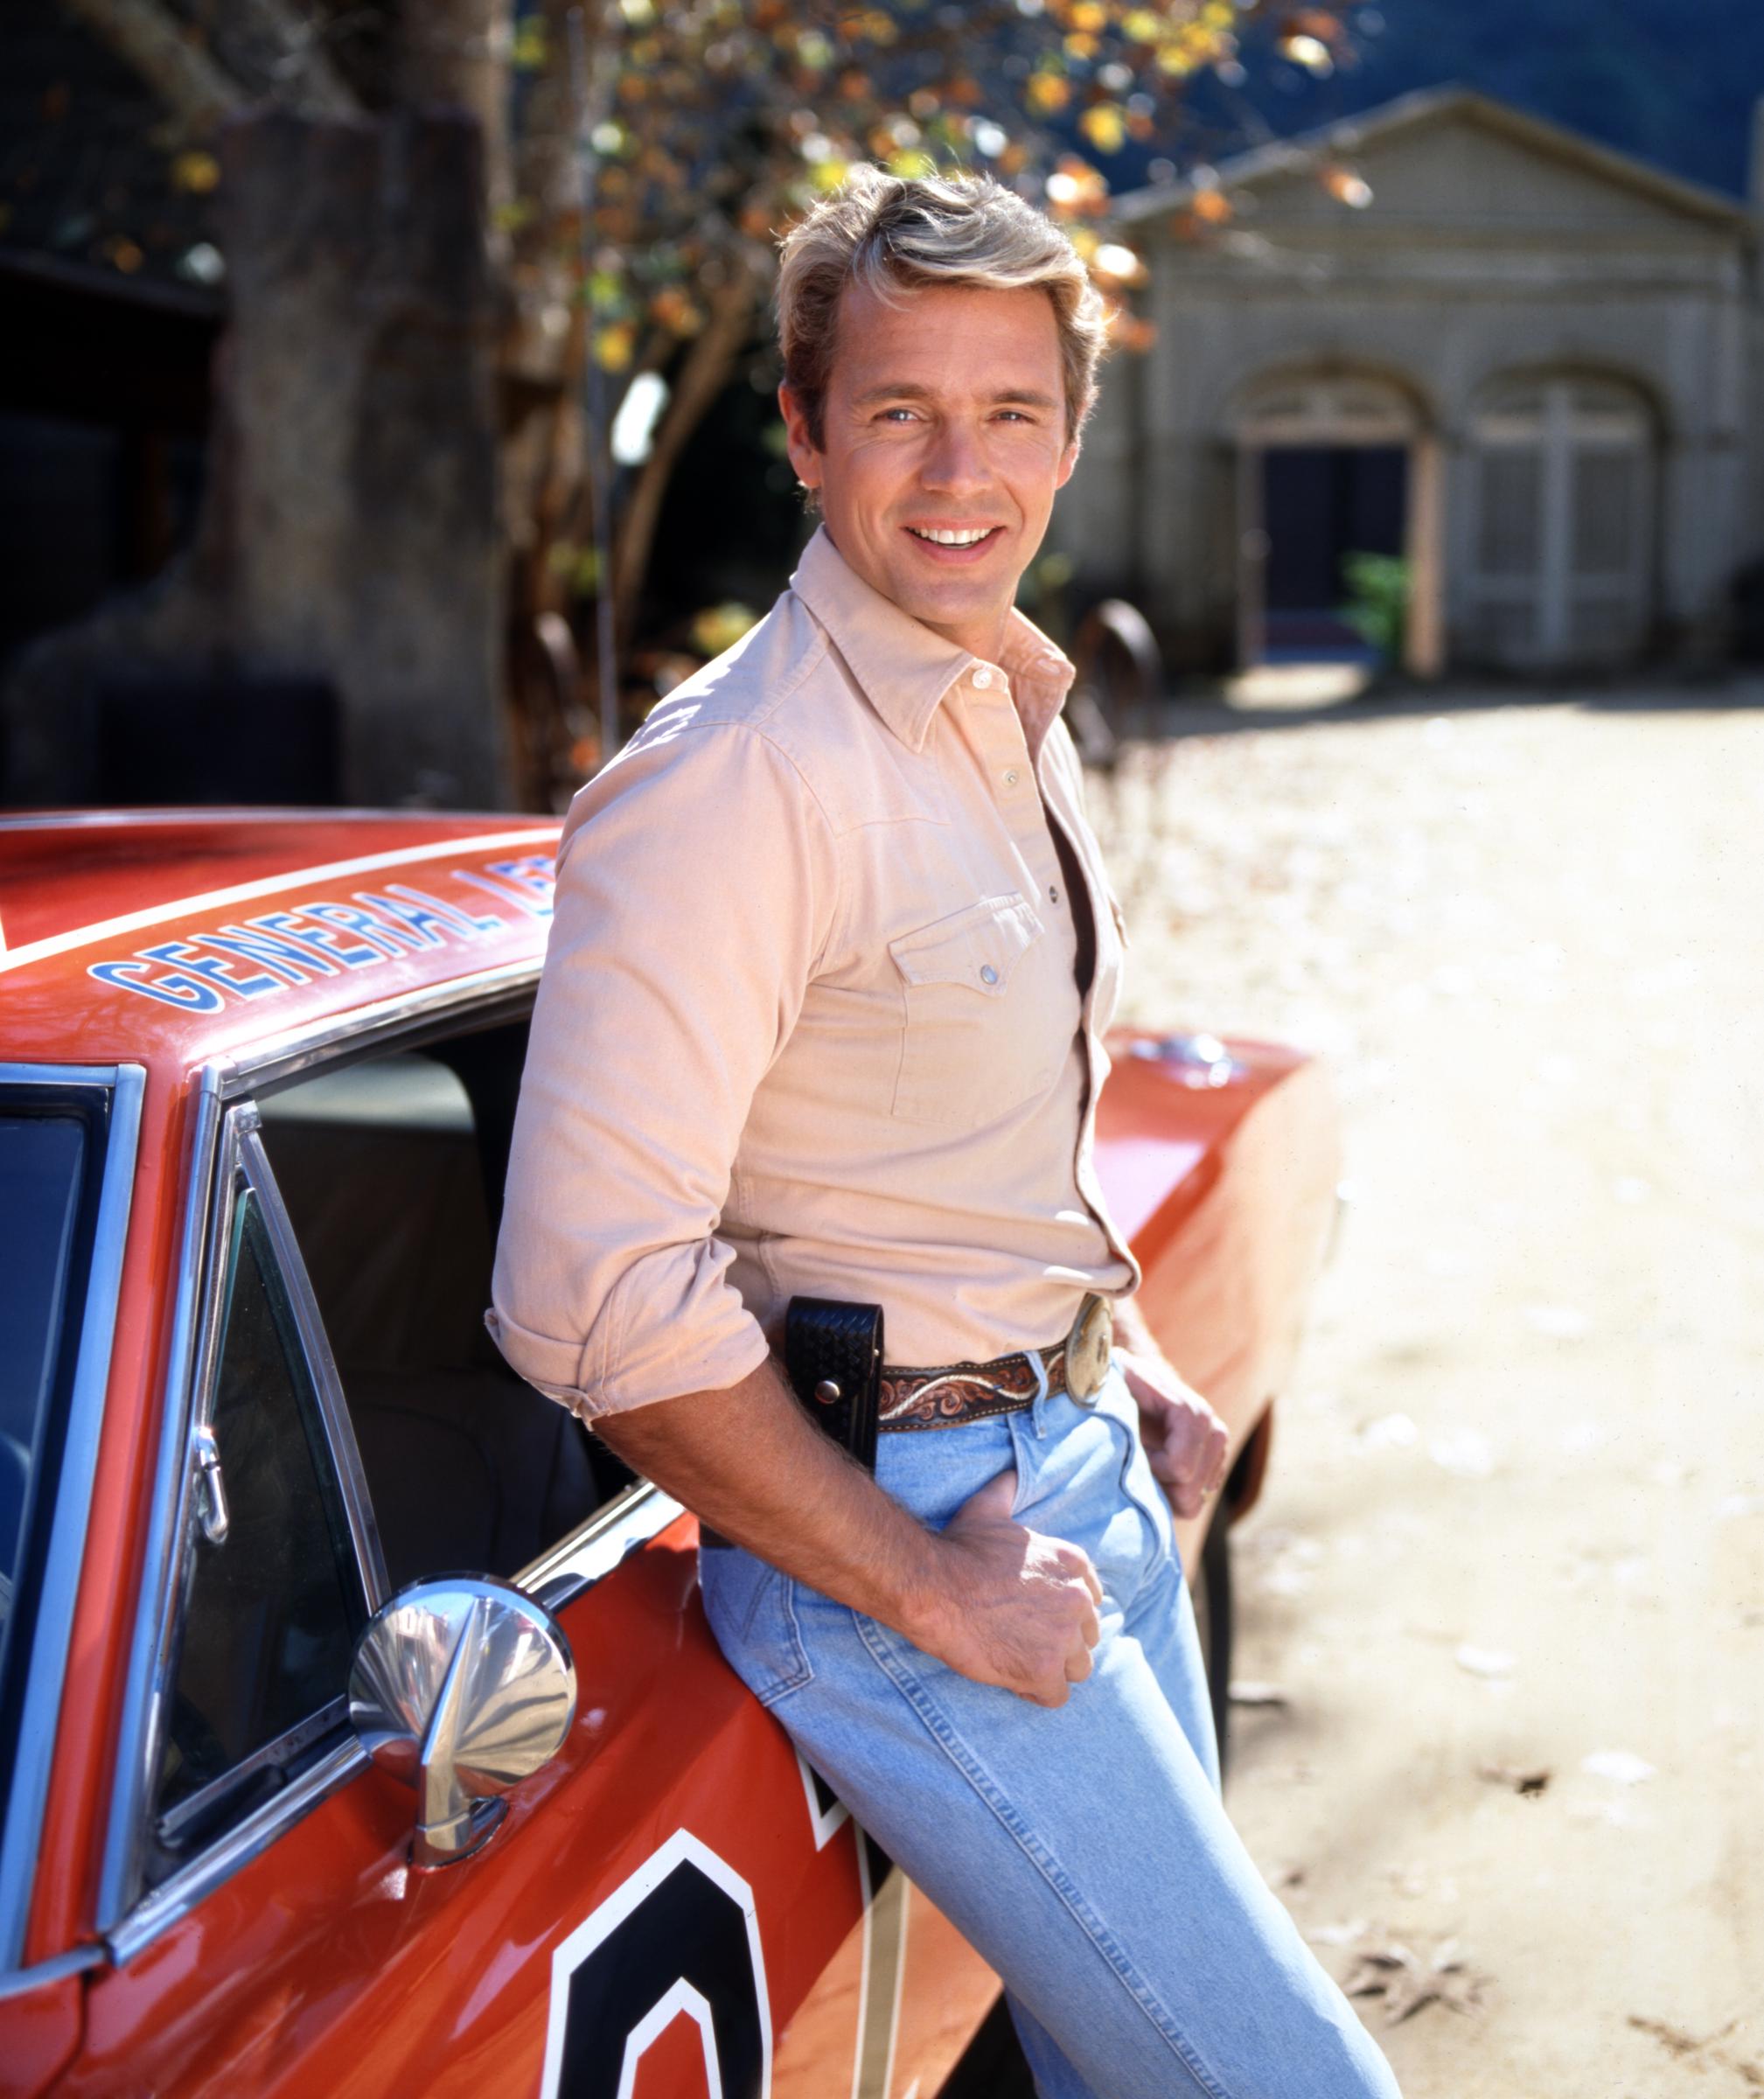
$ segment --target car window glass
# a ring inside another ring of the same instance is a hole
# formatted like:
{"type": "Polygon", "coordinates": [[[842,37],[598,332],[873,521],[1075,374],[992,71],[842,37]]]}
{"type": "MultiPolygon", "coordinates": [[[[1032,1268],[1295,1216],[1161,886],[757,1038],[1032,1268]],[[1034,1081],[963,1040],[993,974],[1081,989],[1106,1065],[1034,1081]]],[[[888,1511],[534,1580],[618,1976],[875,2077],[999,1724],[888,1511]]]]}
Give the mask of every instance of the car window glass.
{"type": "Polygon", "coordinates": [[[91,1140],[86,1119],[79,1113],[0,1114],[0,1684],[8,1679],[15,1602],[24,1600],[32,1513],[45,1497],[52,1451],[54,1399],[66,1367],[62,1342],[80,1255],[81,1198],[91,1140]]]}
{"type": "Polygon", "coordinates": [[[582,1523],[630,1476],[568,1411],[533,1391],[507,1367],[484,1328],[507,1145],[525,1045],[524,1025],[485,1029],[421,1052],[394,1052],[312,1077],[260,1101],[262,1140],[309,1275],[353,1427],[393,1587],[428,1574],[464,1571],[512,1576],[582,1523]]]}
{"type": "Polygon", "coordinates": [[[84,1122],[73,1116],[10,1116],[0,1119],[0,1573],[10,1593],[16,1576],[31,1484],[40,1460],[73,1258],[86,1139],[84,1122]]]}
{"type": "Polygon", "coordinates": [[[162,1837],[174,1843],[214,1796],[237,1812],[241,1793],[275,1790],[310,1747],[341,1720],[354,1639],[366,1619],[352,1542],[328,1448],[325,1429],[254,1189],[241,1186],[234,1211],[211,1419],[225,1491],[226,1535],[218,1543],[202,1526],[196,1531],[157,1803],[162,1837]]]}

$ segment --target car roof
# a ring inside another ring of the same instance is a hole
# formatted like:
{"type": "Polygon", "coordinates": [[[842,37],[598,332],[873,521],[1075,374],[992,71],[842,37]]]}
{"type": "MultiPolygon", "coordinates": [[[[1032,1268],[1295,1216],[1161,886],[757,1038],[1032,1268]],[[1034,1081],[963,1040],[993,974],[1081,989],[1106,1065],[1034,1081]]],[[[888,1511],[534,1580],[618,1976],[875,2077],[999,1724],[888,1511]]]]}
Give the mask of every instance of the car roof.
{"type": "Polygon", "coordinates": [[[0,1057],[10,1062],[196,1063],[406,994],[538,964],[544,952],[557,820],[514,815],[286,809],[104,811],[0,816],[0,1057]]]}

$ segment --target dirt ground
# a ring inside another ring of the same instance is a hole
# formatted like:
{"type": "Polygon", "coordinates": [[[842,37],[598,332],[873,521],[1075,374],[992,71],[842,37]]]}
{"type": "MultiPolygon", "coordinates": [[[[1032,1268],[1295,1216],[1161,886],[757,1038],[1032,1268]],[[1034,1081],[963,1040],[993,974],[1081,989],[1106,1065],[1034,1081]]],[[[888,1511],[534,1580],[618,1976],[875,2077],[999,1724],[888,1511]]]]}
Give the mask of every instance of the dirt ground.
{"type": "Polygon", "coordinates": [[[1313,711],[1173,712],[1173,738],[1133,744],[1094,797],[1133,936],[1126,1017],[1299,1041],[1328,1053],[1343,1103],[1350,1203],[1293,1387],[1280,1409],[1268,1493],[1237,1534],[1239,1614],[1231,1810],[1254,1854],[1335,1974],[1383,1985],[1358,2000],[1411,2099],[1708,2099],[1764,2089],[1764,680],[1554,696],[1473,692],[1313,711]]]}

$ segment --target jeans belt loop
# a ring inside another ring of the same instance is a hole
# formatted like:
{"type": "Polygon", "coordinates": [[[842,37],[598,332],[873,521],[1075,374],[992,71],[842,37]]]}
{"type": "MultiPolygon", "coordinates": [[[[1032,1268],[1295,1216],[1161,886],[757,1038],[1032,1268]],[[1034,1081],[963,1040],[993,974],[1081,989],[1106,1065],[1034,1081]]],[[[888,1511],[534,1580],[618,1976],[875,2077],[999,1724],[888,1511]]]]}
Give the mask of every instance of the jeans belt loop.
{"type": "Polygon", "coordinates": [[[1049,1398],[1049,1383],[1045,1363],[1039,1351],[1028,1351],[1027,1356],[1035,1372],[1038,1383],[1036,1393],[1030,1410],[1030,1419],[1034,1435],[1038,1440],[1044,1440],[1047,1433],[1046,1412],[1049,1398]]]}

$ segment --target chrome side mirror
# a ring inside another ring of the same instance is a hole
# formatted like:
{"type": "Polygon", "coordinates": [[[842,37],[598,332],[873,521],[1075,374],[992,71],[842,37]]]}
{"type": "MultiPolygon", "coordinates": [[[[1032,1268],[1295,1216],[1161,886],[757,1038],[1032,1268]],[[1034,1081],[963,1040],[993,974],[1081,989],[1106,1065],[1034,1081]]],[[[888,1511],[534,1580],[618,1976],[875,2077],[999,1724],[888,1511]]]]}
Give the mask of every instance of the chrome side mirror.
{"type": "Polygon", "coordinates": [[[561,1745],[574,1719],[577,1689],[573,1658],[561,1629],[547,1608],[511,1585],[492,1578],[459,1575],[419,1580],[399,1592],[373,1616],[357,1644],[349,1681],[350,1723],[374,1763],[417,1791],[419,1806],[412,1862],[425,1868],[456,1863],[486,1843],[505,1812],[505,1793],[547,1762],[561,1745]]]}

